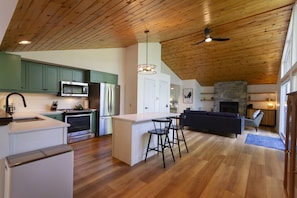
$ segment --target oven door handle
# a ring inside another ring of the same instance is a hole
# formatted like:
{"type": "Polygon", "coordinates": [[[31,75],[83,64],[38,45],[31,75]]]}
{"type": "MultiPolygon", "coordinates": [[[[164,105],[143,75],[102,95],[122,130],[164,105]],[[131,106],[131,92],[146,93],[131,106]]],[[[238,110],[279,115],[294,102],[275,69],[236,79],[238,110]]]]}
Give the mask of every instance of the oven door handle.
{"type": "Polygon", "coordinates": [[[66,117],[64,118],[73,117],[78,117],[87,116],[91,116],[91,114],[69,114],[64,116],[66,117]]]}

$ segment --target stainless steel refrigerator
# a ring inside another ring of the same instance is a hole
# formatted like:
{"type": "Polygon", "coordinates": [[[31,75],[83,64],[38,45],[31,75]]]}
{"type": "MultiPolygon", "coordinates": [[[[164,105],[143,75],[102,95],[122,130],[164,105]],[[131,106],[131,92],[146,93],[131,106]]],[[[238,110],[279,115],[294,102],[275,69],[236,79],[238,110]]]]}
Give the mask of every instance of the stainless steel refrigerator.
{"type": "Polygon", "coordinates": [[[112,116],[117,115],[119,114],[120,106],[120,87],[121,86],[112,84],[104,83],[90,83],[89,86],[89,107],[97,110],[97,117],[98,119],[96,124],[97,128],[96,132],[97,132],[96,136],[101,136],[109,134],[113,133],[112,132],[112,116]]]}

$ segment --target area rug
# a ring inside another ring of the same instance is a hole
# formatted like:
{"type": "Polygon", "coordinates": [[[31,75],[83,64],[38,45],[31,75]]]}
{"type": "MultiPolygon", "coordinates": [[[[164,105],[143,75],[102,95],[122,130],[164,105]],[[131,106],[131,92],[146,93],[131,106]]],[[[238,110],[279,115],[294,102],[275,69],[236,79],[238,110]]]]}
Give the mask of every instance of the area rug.
{"type": "Polygon", "coordinates": [[[276,149],[280,150],[284,150],[285,148],[285,146],[281,138],[265,136],[251,134],[247,134],[247,136],[245,142],[246,144],[250,144],[254,145],[259,146],[276,149]]]}

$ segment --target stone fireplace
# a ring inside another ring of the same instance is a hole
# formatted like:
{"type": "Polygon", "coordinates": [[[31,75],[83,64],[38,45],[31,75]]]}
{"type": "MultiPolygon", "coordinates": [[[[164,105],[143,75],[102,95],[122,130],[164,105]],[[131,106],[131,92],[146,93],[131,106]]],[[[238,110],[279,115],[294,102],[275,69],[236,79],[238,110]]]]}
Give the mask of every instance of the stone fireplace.
{"type": "Polygon", "coordinates": [[[221,82],[215,83],[214,88],[214,111],[217,112],[222,111],[227,112],[231,112],[235,113],[237,108],[237,112],[241,115],[246,115],[247,95],[247,82],[245,81],[230,81],[228,82],[221,82]],[[223,107],[220,106],[223,105],[223,107]]]}

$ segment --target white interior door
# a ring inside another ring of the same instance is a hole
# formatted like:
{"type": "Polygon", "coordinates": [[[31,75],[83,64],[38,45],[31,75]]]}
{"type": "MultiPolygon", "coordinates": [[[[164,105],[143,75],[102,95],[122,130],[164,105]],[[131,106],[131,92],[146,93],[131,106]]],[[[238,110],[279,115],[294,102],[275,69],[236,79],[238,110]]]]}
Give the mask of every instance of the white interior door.
{"type": "Polygon", "coordinates": [[[144,87],[143,85],[144,91],[144,96],[143,98],[144,102],[143,109],[144,107],[143,112],[155,112],[155,103],[156,97],[155,92],[156,88],[155,83],[155,79],[148,78],[144,78],[144,87]]]}
{"type": "Polygon", "coordinates": [[[167,81],[160,80],[159,83],[159,111],[162,112],[170,112],[169,103],[170,105],[170,83],[167,81]]]}

